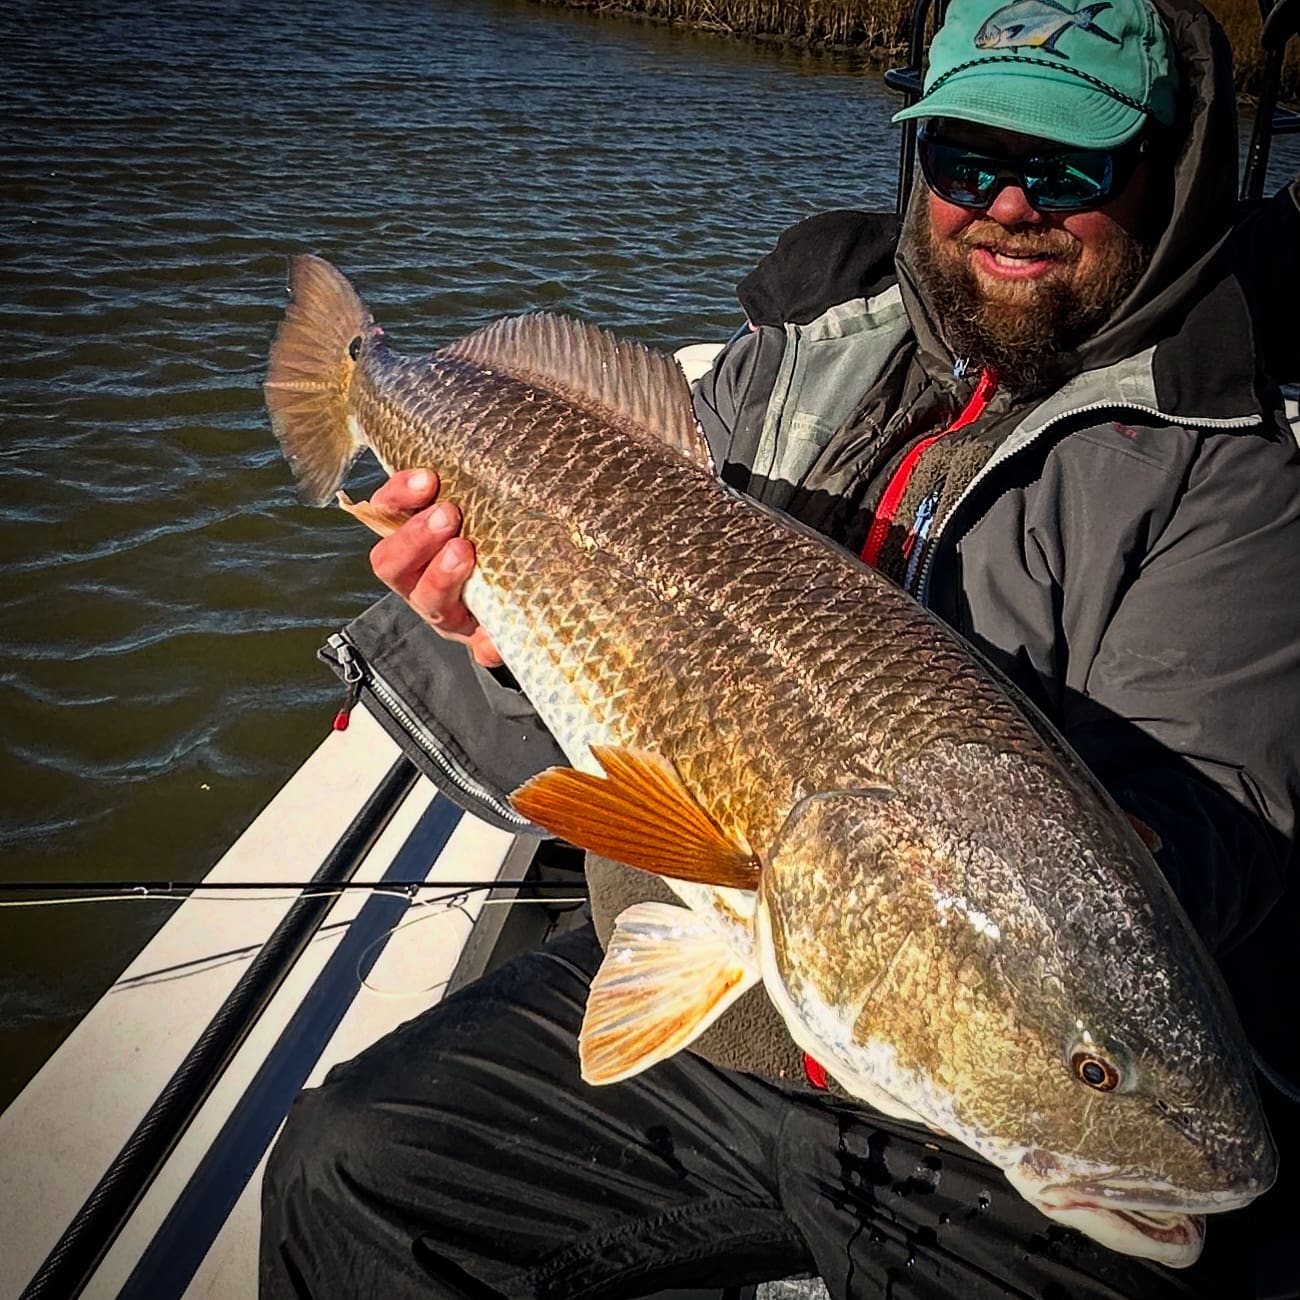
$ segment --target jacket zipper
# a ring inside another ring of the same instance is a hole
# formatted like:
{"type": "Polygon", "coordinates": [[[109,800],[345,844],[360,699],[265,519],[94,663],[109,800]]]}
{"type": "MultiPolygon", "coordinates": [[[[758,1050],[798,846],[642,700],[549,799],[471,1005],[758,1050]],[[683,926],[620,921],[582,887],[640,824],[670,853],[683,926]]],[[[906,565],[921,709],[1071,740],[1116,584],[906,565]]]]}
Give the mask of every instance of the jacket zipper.
{"type": "Polygon", "coordinates": [[[351,689],[357,682],[365,686],[404,732],[455,789],[487,807],[498,817],[521,830],[534,829],[533,824],[475,780],[441,748],[436,738],[415,718],[409,713],[392,687],[369,663],[343,632],[330,636],[327,645],[334,651],[343,670],[343,679],[351,689]]]}
{"type": "Polygon", "coordinates": [[[915,590],[917,600],[928,606],[928,585],[933,564],[948,524],[957,514],[959,509],[977,486],[1000,465],[1037,441],[1052,427],[1063,420],[1099,410],[1130,410],[1165,420],[1172,424],[1201,428],[1245,428],[1262,423],[1259,416],[1248,416],[1224,418],[1192,418],[1172,416],[1153,407],[1130,402],[1119,404],[1108,401],[1090,403],[1061,413],[1048,419],[1039,429],[1024,441],[1009,449],[1000,447],[968,484],[939,523],[928,549],[915,590]]]}

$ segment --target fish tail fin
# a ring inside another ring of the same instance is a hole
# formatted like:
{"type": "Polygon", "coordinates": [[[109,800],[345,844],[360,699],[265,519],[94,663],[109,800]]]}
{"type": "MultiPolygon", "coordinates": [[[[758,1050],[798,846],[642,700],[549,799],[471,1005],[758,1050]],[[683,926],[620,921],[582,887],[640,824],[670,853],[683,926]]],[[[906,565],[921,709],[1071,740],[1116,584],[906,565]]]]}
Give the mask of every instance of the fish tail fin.
{"type": "Polygon", "coordinates": [[[310,254],[292,257],[289,268],[290,302],[272,345],[264,392],[274,431],[296,477],[300,499],[306,504],[323,505],[333,496],[365,443],[359,426],[349,410],[349,396],[359,343],[373,327],[372,317],[347,279],[329,263],[310,254]]]}
{"type": "Polygon", "coordinates": [[[1113,7],[1109,0],[1101,0],[1101,2],[1090,4],[1079,10],[1076,16],[1076,23],[1079,27],[1092,33],[1114,44],[1121,44],[1120,40],[1097,25],[1095,19],[1102,12],[1113,7]]]}

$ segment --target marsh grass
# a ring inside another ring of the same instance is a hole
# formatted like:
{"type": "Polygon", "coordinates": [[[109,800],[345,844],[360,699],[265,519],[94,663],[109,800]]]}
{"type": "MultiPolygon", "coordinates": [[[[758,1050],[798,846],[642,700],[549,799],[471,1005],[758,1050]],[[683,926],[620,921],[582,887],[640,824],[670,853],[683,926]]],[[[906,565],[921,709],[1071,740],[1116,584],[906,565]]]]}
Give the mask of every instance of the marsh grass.
{"type": "Polygon", "coordinates": [[[891,55],[903,52],[910,0],[541,0],[595,11],[630,13],[657,20],[748,37],[778,39],[801,45],[870,50],[891,55]]]}
{"type": "MultiPolygon", "coordinates": [[[[910,0],[542,0],[595,11],[640,15],[645,18],[758,39],[776,39],[807,46],[855,49],[893,60],[905,51],[910,0]]],[[[1258,0],[1206,0],[1207,6],[1221,22],[1233,46],[1237,86],[1242,95],[1257,95],[1264,62],[1259,45],[1260,23],[1258,0]]],[[[1291,41],[1282,78],[1281,97],[1289,101],[1300,97],[1300,40],[1291,41]]]]}
{"type": "MultiPolygon", "coordinates": [[[[1237,88],[1244,95],[1253,96],[1258,93],[1264,66],[1264,57],[1259,45],[1261,22],[1258,0],[1205,0],[1206,5],[1221,23],[1233,47],[1237,88]]],[[[1288,43],[1280,87],[1280,98],[1287,100],[1300,99],[1300,39],[1293,39],[1288,43]]]]}

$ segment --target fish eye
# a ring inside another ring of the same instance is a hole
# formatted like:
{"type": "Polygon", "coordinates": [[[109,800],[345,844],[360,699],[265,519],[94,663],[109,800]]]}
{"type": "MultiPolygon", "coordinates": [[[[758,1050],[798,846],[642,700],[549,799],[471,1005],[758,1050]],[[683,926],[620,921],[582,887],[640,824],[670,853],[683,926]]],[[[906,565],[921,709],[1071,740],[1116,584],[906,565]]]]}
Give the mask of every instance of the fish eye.
{"type": "Polygon", "coordinates": [[[1070,1057],[1071,1070],[1078,1081],[1099,1092],[1109,1092],[1115,1090],[1121,1082],[1121,1075],[1117,1066],[1092,1050],[1076,1050],[1070,1057]]]}

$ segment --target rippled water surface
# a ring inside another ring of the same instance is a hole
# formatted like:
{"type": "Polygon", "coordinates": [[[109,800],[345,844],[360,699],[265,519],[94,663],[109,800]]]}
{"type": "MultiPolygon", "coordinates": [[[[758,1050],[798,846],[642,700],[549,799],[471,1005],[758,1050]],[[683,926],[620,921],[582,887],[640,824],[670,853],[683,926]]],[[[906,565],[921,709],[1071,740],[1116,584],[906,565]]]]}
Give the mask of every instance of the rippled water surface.
{"type": "MultiPolygon", "coordinates": [[[[788,221],[829,205],[892,203],[891,98],[860,65],[495,0],[369,0],[367,5],[125,2],[8,7],[0,19],[6,65],[0,310],[4,323],[0,632],[0,825],[6,878],[199,876],[327,731],[339,693],[314,654],[319,643],[377,595],[364,534],[339,514],[297,507],[258,390],[268,342],[284,303],[285,255],[316,250],[352,274],[402,349],[429,349],[501,314],[537,307],[563,309],[661,345],[729,334],[739,319],[732,286],[788,221]]],[[[163,905],[131,904],[0,913],[0,1101],[162,919],[163,905]]]]}
{"type": "MultiPolygon", "coordinates": [[[[35,2],[0,12],[6,130],[0,136],[0,304],[5,346],[0,378],[0,563],[0,834],[5,878],[198,877],[326,733],[339,693],[313,655],[319,643],[378,594],[359,529],[339,514],[298,508],[260,403],[259,384],[268,341],[283,306],[285,255],[311,249],[350,273],[402,350],[427,350],[503,313],[541,307],[576,313],[658,345],[728,335],[739,320],[732,286],[791,220],[830,206],[892,206],[896,139],[879,74],[845,58],[808,56],[503,0],[368,0],[368,4],[120,1],[107,5],[35,2]]],[[[164,917],[150,903],[0,913],[0,1104],[164,917]]]]}

